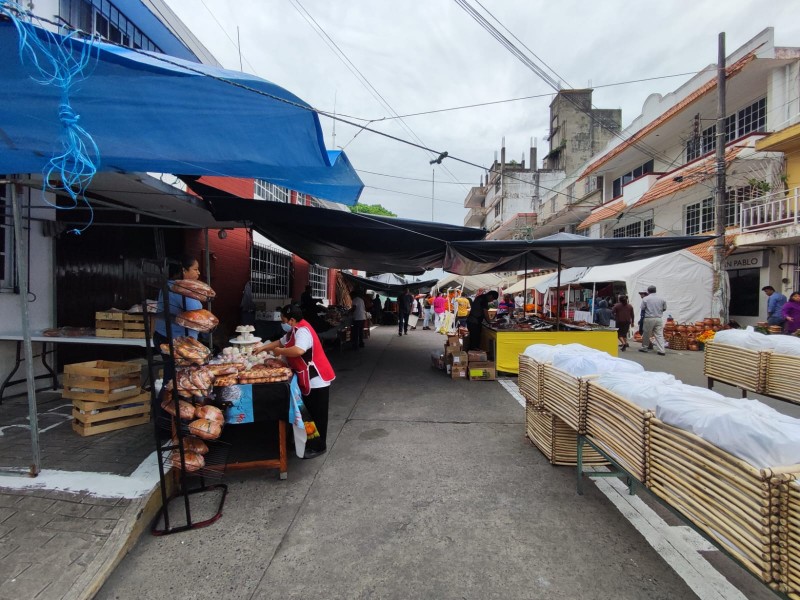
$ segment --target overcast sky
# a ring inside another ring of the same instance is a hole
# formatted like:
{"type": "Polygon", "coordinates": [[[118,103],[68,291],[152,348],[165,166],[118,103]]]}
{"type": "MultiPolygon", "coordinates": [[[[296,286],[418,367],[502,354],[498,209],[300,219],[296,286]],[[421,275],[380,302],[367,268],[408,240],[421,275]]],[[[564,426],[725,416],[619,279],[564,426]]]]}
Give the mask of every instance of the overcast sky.
{"type": "MultiPolygon", "coordinates": [[[[335,112],[361,124],[376,119],[369,127],[489,168],[505,137],[507,160],[527,158],[532,137],[538,139],[539,159],[547,153],[548,109],[554,90],[485,31],[455,0],[165,0],[225,68],[239,70],[238,31],[243,70],[279,84],[318,109],[335,112]],[[530,96],[535,98],[458,110],[442,110],[530,96]],[[390,117],[430,111],[443,111],[398,119],[390,117]],[[346,59],[330,48],[336,44],[346,59]]],[[[728,55],[768,26],[774,27],[776,46],[800,46],[800,22],[797,1],[694,0],[690,1],[611,0],[591,1],[480,0],[491,16],[474,0],[468,1],[507,36],[530,57],[526,45],[566,87],[595,87],[593,102],[597,108],[622,108],[623,127],[641,113],[642,103],[651,92],[667,93],[682,85],[690,76],[665,77],[696,72],[716,61],[718,32],[725,31],[728,55]],[[665,78],[641,83],[624,83],[656,76],[665,78]]],[[[334,122],[320,117],[328,148],[342,145],[366,186],[360,202],[383,205],[404,218],[431,220],[432,207],[435,221],[464,224],[463,202],[469,187],[477,185],[484,170],[445,159],[441,166],[430,166],[431,153],[345,124],[334,122]]]]}

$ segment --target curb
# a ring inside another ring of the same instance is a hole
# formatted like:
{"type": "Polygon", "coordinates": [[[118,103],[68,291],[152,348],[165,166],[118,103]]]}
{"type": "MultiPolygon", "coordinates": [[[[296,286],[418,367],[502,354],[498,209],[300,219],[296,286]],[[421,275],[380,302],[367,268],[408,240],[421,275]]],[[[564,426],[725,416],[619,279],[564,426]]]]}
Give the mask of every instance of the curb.
{"type": "MultiPolygon", "coordinates": [[[[83,573],[63,596],[63,600],[91,600],[99,591],[116,567],[148,528],[161,507],[161,492],[160,483],[156,483],[150,493],[131,502],[98,554],[86,568],[83,573]]],[[[167,486],[170,487],[171,477],[166,477],[167,486]]]]}

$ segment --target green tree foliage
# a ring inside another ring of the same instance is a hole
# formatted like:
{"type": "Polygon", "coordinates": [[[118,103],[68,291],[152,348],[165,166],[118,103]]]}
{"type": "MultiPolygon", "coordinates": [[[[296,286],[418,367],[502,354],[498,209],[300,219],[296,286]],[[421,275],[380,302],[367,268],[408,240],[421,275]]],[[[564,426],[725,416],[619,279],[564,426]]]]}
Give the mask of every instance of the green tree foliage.
{"type": "Polygon", "coordinates": [[[351,212],[392,217],[396,217],[396,214],[386,209],[381,204],[375,204],[373,205],[357,203],[356,205],[349,207],[351,212]]]}

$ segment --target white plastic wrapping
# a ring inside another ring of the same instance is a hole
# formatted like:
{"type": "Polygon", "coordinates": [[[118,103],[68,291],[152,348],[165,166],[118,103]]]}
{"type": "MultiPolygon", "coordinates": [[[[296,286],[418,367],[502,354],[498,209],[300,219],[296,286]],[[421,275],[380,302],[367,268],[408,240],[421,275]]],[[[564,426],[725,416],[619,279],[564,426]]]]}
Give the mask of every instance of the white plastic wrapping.
{"type": "Polygon", "coordinates": [[[592,382],[603,387],[638,406],[644,409],[655,411],[657,402],[661,395],[664,386],[684,385],[672,375],[667,373],[645,371],[641,373],[615,372],[603,373],[592,382]]]}
{"type": "Polygon", "coordinates": [[[527,347],[523,353],[524,355],[528,356],[541,363],[550,363],[554,355],[560,353],[597,353],[608,354],[581,344],[573,343],[568,344],[559,344],[555,345],[545,344],[534,344],[527,347]]]}
{"type": "Polygon", "coordinates": [[[613,357],[603,352],[595,353],[574,353],[570,354],[558,353],[552,356],[552,366],[575,376],[581,376],[612,372],[643,373],[645,369],[639,364],[629,360],[613,357]]]}
{"type": "Polygon", "coordinates": [[[715,335],[713,341],[723,344],[744,348],[756,350],[764,349],[770,347],[768,338],[772,337],[754,331],[750,328],[744,330],[738,329],[720,330],[715,335]]]}
{"type": "Polygon", "coordinates": [[[770,335],[766,337],[770,346],[776,354],[800,356],[800,338],[794,336],[782,335],[770,335]]]}

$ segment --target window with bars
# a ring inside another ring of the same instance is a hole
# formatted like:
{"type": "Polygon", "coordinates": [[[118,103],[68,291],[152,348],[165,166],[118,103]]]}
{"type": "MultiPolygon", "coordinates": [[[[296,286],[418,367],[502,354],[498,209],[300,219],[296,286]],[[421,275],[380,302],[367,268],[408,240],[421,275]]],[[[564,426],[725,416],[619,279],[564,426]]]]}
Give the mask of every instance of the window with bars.
{"type": "Polygon", "coordinates": [[[110,42],[133,48],[162,53],[164,52],[137,27],[112,3],[107,0],[94,1],[88,0],[60,0],[59,11],[59,18],[74,28],[89,33],[99,35],[110,42]]]}
{"type": "Polygon", "coordinates": [[[613,232],[612,237],[616,238],[629,237],[647,237],[652,236],[653,230],[653,218],[642,221],[637,221],[614,229],[613,232]]]}
{"type": "Polygon", "coordinates": [[[290,298],[290,281],[291,255],[258,243],[253,243],[251,248],[250,275],[253,299],[290,298]]]}
{"type": "MultiPolygon", "coordinates": [[[[709,197],[700,202],[685,207],[685,231],[688,236],[715,230],[715,197],[709,197]]],[[[742,202],[753,199],[756,193],[750,186],[729,189],[725,194],[724,209],[724,223],[725,227],[738,226],[740,217],[740,206],[742,202]]]]}
{"type": "Polygon", "coordinates": [[[654,161],[652,159],[637,167],[631,171],[619,177],[612,181],[612,199],[622,195],[624,185],[646,174],[653,173],[654,169],[654,161]]]}
{"type": "Polygon", "coordinates": [[[290,193],[288,189],[276,185],[270,182],[260,179],[254,179],[254,195],[257,199],[287,203],[290,201],[290,193]]]}
{"type": "MultiPolygon", "coordinates": [[[[725,144],[753,132],[766,130],[766,98],[763,98],[725,118],[725,144]]],[[[713,152],[716,147],[716,123],[703,131],[699,139],[691,139],[686,142],[686,157],[687,162],[713,152]]]]}
{"type": "Polygon", "coordinates": [[[501,216],[501,201],[499,201],[495,204],[494,209],[494,215],[496,218],[501,216]]]}
{"type": "Polygon", "coordinates": [[[328,298],[328,268],[313,264],[309,265],[309,283],[312,287],[312,296],[316,298],[328,298]]]}

